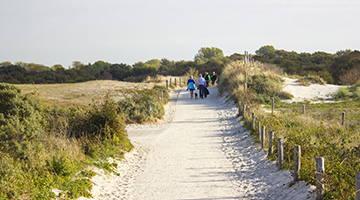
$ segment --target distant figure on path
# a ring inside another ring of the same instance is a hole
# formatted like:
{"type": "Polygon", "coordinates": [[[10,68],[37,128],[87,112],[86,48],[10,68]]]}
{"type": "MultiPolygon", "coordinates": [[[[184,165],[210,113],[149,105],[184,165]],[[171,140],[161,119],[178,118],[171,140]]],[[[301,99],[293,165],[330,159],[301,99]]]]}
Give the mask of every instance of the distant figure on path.
{"type": "Polygon", "coordinates": [[[208,87],[211,79],[210,75],[207,73],[209,72],[205,72],[204,78],[206,82],[206,86],[204,87],[208,87]]]}
{"type": "Polygon", "coordinates": [[[200,75],[200,76],[197,82],[197,86],[199,90],[199,94],[200,98],[202,98],[203,100],[204,96],[204,90],[206,83],[205,79],[203,78],[201,74],[200,75]]]}
{"type": "Polygon", "coordinates": [[[193,76],[190,76],[190,80],[189,78],[187,82],[188,88],[186,89],[191,91],[190,92],[191,100],[193,97],[193,91],[196,89],[195,84],[195,79],[194,81],[193,76]]]}
{"type": "Polygon", "coordinates": [[[216,76],[215,71],[213,71],[213,74],[211,76],[212,85],[216,85],[214,84],[218,82],[217,74],[216,76]]]}

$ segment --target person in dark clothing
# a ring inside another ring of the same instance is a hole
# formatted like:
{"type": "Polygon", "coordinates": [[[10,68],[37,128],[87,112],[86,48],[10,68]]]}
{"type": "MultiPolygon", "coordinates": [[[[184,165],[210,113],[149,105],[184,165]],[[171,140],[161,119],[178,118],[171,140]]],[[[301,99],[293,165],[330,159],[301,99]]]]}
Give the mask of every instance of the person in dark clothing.
{"type": "Polygon", "coordinates": [[[206,86],[204,87],[208,87],[211,79],[210,74],[209,76],[208,72],[205,72],[205,74],[203,78],[204,78],[206,82],[206,86]]]}
{"type": "Polygon", "coordinates": [[[214,71],[213,72],[212,76],[211,74],[211,79],[212,85],[216,85],[214,84],[218,82],[218,80],[217,76],[214,71]]]}

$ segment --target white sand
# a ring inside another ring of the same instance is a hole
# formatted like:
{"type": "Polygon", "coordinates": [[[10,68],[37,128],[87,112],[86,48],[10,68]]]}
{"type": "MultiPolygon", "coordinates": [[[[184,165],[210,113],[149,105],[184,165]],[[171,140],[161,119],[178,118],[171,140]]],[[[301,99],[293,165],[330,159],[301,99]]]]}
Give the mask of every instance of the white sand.
{"type": "Polygon", "coordinates": [[[307,100],[314,103],[319,102],[317,103],[331,102],[332,94],[337,92],[339,88],[344,87],[342,86],[327,84],[328,85],[313,84],[309,86],[304,86],[300,85],[297,81],[297,79],[293,79],[284,77],[285,82],[286,86],[283,90],[292,94],[295,97],[289,102],[299,102],[307,100]]]}
{"type": "MultiPolygon", "coordinates": [[[[94,199],[194,199],[200,200],[205,199],[314,199],[314,186],[307,185],[303,182],[299,182],[289,187],[293,178],[289,171],[278,171],[275,162],[266,159],[266,155],[258,146],[253,144],[253,139],[248,135],[249,131],[242,127],[240,120],[236,115],[238,110],[234,104],[226,102],[226,98],[217,96],[217,88],[210,88],[211,95],[206,99],[192,100],[187,91],[181,91],[177,98],[177,102],[173,99],[166,107],[167,116],[159,125],[132,125],[127,127],[130,139],[135,145],[135,150],[126,154],[125,159],[117,164],[120,176],[104,174],[102,170],[97,170],[98,175],[92,179],[94,186],[92,192],[94,199]]],[[[176,98],[177,94],[172,91],[172,98],[176,98]]]]}

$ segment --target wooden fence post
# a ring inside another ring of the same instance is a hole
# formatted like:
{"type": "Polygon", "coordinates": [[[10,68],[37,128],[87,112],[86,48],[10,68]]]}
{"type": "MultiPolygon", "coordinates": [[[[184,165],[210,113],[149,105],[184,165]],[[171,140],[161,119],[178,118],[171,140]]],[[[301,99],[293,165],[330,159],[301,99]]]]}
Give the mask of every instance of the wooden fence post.
{"type": "Polygon", "coordinates": [[[261,140],[261,123],[262,122],[258,121],[258,138],[260,142],[261,140]]]}
{"type": "Polygon", "coordinates": [[[170,78],[170,88],[172,85],[172,78],[170,78]]]}
{"type": "Polygon", "coordinates": [[[278,143],[278,170],[281,170],[282,169],[283,161],[283,138],[279,138],[277,139],[278,143]]]}
{"type": "Polygon", "coordinates": [[[244,53],[244,74],[245,78],[244,83],[244,89],[246,92],[247,88],[247,78],[246,65],[247,61],[246,50],[244,53]]]}
{"type": "Polygon", "coordinates": [[[166,88],[168,91],[169,85],[168,80],[166,80],[166,88]]]}
{"type": "Polygon", "coordinates": [[[244,103],[243,108],[243,118],[247,117],[246,116],[246,105],[244,103]]]}
{"type": "Polygon", "coordinates": [[[272,98],[271,102],[272,100],[272,115],[274,112],[274,98],[272,98]]]}
{"type": "Polygon", "coordinates": [[[255,115],[256,114],[252,113],[252,129],[255,130],[255,115]]]}
{"type": "Polygon", "coordinates": [[[265,126],[262,126],[261,137],[261,148],[264,149],[265,145],[265,126]]]}
{"type": "Polygon", "coordinates": [[[301,147],[300,145],[296,145],[294,149],[294,181],[296,182],[300,180],[300,176],[301,160],[301,147]]]}
{"type": "Polygon", "coordinates": [[[274,132],[272,131],[270,131],[269,134],[269,145],[268,152],[268,156],[271,156],[273,152],[273,144],[272,144],[274,136],[274,132]]]}
{"type": "Polygon", "coordinates": [[[355,185],[356,189],[355,192],[356,190],[356,195],[355,199],[358,200],[360,200],[360,172],[356,172],[355,179],[355,183],[356,181],[355,185]]]}
{"type": "Polygon", "coordinates": [[[345,125],[345,112],[342,112],[342,125],[345,125]]]}
{"type": "Polygon", "coordinates": [[[305,104],[302,104],[303,115],[305,115],[305,104]]]}
{"type": "Polygon", "coordinates": [[[177,85],[177,78],[175,78],[175,88],[177,85]]]}
{"type": "Polygon", "coordinates": [[[323,177],[325,173],[324,158],[322,157],[317,157],[316,160],[316,189],[317,187],[316,194],[316,199],[319,200],[323,199],[325,192],[324,190],[323,177]]]}
{"type": "Polygon", "coordinates": [[[181,77],[179,78],[179,82],[180,88],[182,86],[181,77]]]}

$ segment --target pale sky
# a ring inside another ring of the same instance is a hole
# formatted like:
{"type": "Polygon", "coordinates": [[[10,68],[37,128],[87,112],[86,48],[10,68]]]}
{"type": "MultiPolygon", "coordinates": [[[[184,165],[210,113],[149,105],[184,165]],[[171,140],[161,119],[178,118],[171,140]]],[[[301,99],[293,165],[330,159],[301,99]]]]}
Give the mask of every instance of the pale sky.
{"type": "Polygon", "coordinates": [[[57,63],[67,68],[74,61],[79,61],[86,64],[101,60],[112,63],[126,63],[131,65],[137,62],[165,58],[176,61],[183,60],[193,60],[194,56],[201,47],[217,47],[223,50],[224,54],[243,53],[245,49],[252,54],[263,45],[272,45],[277,49],[300,52],[307,52],[324,51],[330,53],[345,49],[360,50],[360,1],[356,0],[181,0],[46,0],[0,0],[0,62],[9,61],[13,63],[18,61],[42,64],[50,67],[57,63]]]}

